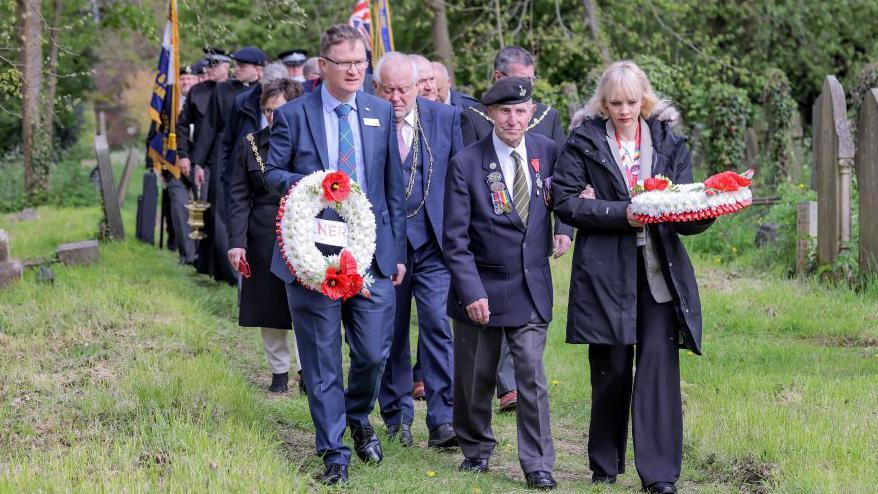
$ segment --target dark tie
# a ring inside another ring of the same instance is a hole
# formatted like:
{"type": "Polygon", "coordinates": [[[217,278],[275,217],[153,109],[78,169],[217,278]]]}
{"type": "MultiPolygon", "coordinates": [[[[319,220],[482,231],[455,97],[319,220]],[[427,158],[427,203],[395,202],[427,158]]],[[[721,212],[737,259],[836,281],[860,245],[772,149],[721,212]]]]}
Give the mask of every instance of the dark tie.
{"type": "Polygon", "coordinates": [[[354,149],[353,134],[347,115],[354,109],[348,104],[341,104],[334,109],[338,117],[338,130],[339,134],[338,143],[338,162],[337,166],[338,170],[343,171],[348,175],[352,181],[357,181],[356,160],[354,149]]]}
{"type": "Polygon", "coordinates": [[[515,208],[525,226],[527,225],[529,209],[529,203],[530,195],[528,189],[526,177],[527,170],[525,168],[523,160],[517,151],[513,151],[511,155],[515,163],[515,168],[513,190],[513,199],[515,208]]]}

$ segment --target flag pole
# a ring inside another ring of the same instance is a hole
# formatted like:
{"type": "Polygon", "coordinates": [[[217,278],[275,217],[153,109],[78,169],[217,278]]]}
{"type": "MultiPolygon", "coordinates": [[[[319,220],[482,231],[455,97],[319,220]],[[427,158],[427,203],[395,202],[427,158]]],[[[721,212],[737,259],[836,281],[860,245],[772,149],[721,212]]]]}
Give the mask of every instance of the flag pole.
{"type": "Polygon", "coordinates": [[[173,151],[177,151],[176,132],[176,122],[179,109],[179,101],[180,97],[179,88],[179,79],[180,75],[179,60],[179,46],[178,17],[176,0],[169,0],[170,4],[170,21],[172,26],[171,49],[171,55],[174,83],[172,86],[172,95],[171,110],[169,113],[169,128],[168,148],[173,151]]]}

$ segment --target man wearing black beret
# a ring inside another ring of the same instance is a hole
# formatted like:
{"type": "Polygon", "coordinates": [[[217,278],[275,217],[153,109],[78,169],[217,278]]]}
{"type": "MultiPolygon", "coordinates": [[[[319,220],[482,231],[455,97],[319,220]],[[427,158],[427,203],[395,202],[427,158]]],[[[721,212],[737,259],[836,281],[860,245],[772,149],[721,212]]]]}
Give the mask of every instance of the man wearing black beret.
{"type": "Polygon", "coordinates": [[[443,229],[443,249],[453,284],[448,299],[448,314],[453,320],[455,357],[453,425],[465,457],[460,470],[485,472],[496,443],[491,429],[492,401],[502,340],[507,341],[515,367],[515,381],[518,391],[517,419],[519,460],[529,487],[548,490],[557,486],[552,475],[555,458],[549,419],[549,405],[543,361],[548,326],[552,316],[552,284],[548,256],[561,256],[570,248],[572,228],[556,221],[552,231],[550,183],[557,152],[552,139],[525,132],[534,112],[530,79],[510,77],[500,79],[481,98],[494,125],[491,133],[453,157],[446,176],[443,229]]]}

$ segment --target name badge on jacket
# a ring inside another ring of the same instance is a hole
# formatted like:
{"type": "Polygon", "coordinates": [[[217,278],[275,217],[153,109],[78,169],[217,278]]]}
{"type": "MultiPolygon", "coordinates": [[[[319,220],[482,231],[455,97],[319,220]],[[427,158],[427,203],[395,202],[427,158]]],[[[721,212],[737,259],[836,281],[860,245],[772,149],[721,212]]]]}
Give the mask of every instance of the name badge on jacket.
{"type": "Polygon", "coordinates": [[[363,119],[363,123],[365,126],[376,127],[380,127],[380,123],[379,119],[367,117],[363,119]]]}

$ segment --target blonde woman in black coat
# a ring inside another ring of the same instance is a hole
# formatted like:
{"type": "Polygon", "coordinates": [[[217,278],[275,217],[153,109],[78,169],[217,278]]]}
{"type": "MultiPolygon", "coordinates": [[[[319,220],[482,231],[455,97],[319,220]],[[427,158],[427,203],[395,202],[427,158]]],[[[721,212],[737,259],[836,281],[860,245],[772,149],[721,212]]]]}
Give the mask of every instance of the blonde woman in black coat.
{"type": "Polygon", "coordinates": [[[698,290],[693,268],[678,236],[703,232],[712,222],[662,224],[646,226],[636,221],[629,209],[631,188],[640,180],[662,174],[676,183],[692,183],[691,161],[685,138],[675,134],[666,118],[668,106],[656,96],[645,73],[634,63],[623,61],[612,65],[603,73],[595,93],[581,114],[558,161],[553,180],[555,210],[561,220],[577,228],[568,308],[567,343],[589,344],[592,396],[588,452],[594,483],[615,483],[617,475],[624,472],[629,410],[632,416],[636,467],[645,491],[652,493],[675,493],[682,462],[682,411],[678,348],[683,347],[701,353],[701,317],[698,290]]]}

